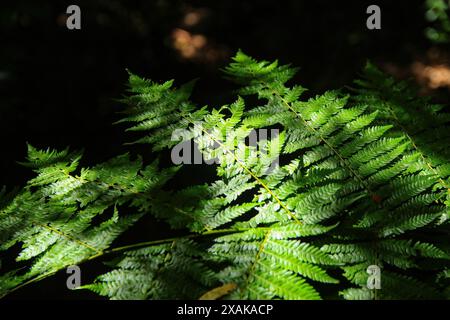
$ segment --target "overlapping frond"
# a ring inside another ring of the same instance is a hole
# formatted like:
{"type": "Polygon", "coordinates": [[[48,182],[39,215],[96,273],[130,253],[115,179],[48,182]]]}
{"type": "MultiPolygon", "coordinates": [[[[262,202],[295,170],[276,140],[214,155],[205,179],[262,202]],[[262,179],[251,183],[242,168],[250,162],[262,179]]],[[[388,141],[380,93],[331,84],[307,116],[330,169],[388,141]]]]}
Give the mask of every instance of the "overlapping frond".
{"type": "Polygon", "coordinates": [[[29,145],[28,161],[24,164],[33,168],[38,175],[29,181],[26,187],[4,205],[0,212],[0,236],[1,250],[6,250],[17,244],[22,248],[16,261],[30,260],[30,268],[0,276],[0,294],[4,294],[22,282],[32,278],[50,274],[70,265],[76,264],[92,256],[100,254],[123,232],[136,222],[143,214],[136,197],[151,197],[153,192],[158,190],[174,173],[174,169],[158,170],[156,162],[144,167],[141,159],[131,160],[127,154],[114,158],[109,161],[91,168],[79,168],[80,153],[71,153],[67,151],[38,150],[29,145]],[[118,208],[127,203],[134,207],[134,213],[124,215],[118,214],[118,208]],[[96,217],[103,216],[103,222],[97,222],[96,217]]]}

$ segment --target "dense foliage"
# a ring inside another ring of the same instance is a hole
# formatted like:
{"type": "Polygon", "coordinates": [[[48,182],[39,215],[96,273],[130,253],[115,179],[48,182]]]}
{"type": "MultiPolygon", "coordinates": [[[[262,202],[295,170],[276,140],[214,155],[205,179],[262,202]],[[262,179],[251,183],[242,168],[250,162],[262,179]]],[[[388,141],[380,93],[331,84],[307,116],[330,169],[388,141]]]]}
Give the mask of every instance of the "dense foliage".
{"type": "Polygon", "coordinates": [[[89,168],[79,168],[80,152],[29,149],[26,165],[38,174],[23,189],[10,193],[3,191],[0,218],[1,250],[8,250],[19,243],[21,249],[17,261],[27,261],[27,267],[5,273],[0,278],[0,294],[5,294],[29,282],[33,282],[74,264],[115,255],[110,272],[99,276],[95,282],[81,287],[113,299],[220,298],[245,299],[335,299],[444,299],[450,297],[449,276],[450,152],[449,115],[426,98],[418,97],[408,82],[397,82],[368,63],[362,80],[356,81],[354,88],[332,91],[304,100],[306,88],[288,84],[297,69],[276,62],[258,61],[239,51],[223,73],[239,86],[239,95],[234,102],[219,108],[199,107],[189,99],[194,82],[175,88],[172,81],[157,83],[130,73],[129,94],[123,100],[128,107],[120,123],[127,123],[129,131],[143,132],[136,142],[148,145],[157,156],[178,146],[195,143],[205,161],[216,166],[216,180],[181,189],[171,188],[172,183],[189,164],[165,166],[126,154],[89,168]],[[111,244],[120,234],[138,224],[142,215],[152,215],[169,224],[175,233],[164,239],[111,248],[111,244]],[[367,289],[368,270],[372,264],[381,267],[381,289],[367,289]],[[258,129],[279,129],[279,134],[258,140],[256,145],[247,142],[258,129]]]}
{"type": "Polygon", "coordinates": [[[444,43],[449,42],[450,30],[450,26],[449,9],[450,2],[447,0],[425,0],[426,13],[425,14],[426,18],[432,25],[427,27],[425,31],[427,38],[434,42],[439,43],[444,43]]]}

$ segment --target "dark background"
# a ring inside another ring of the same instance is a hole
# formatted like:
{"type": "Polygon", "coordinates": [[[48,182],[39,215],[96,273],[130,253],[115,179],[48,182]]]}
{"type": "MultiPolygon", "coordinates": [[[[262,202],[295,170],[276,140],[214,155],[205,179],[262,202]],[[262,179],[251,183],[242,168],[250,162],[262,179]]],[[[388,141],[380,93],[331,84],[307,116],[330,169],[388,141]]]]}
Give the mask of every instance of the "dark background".
{"type": "MultiPolygon", "coordinates": [[[[0,160],[0,185],[21,186],[32,176],[32,172],[16,164],[26,156],[26,141],[38,147],[85,149],[84,165],[92,165],[128,150],[122,144],[130,139],[123,131],[123,127],[111,125],[121,117],[117,113],[123,107],[115,100],[123,95],[127,78],[126,68],[142,76],[158,81],[175,78],[178,84],[193,78],[200,78],[193,97],[200,104],[219,105],[233,101],[233,96],[224,94],[231,86],[222,76],[219,70],[239,48],[258,59],[279,60],[283,63],[291,63],[302,68],[295,80],[316,93],[350,84],[368,59],[399,78],[410,77],[418,81],[422,93],[432,93],[441,101],[448,102],[450,85],[431,85],[424,74],[427,65],[448,66],[449,44],[434,45],[423,35],[427,24],[423,0],[357,1],[308,0],[274,1],[180,1],[176,0],[132,1],[105,0],[101,1],[16,1],[3,2],[0,11],[0,133],[2,146],[0,160]],[[368,30],[366,26],[366,7],[371,4],[380,5],[382,13],[382,30],[368,30]],[[81,30],[67,30],[65,23],[65,10],[71,3],[81,6],[81,30]]],[[[65,288],[65,274],[60,275],[14,293],[11,298],[91,298],[96,296],[85,292],[68,292],[65,288]]]]}

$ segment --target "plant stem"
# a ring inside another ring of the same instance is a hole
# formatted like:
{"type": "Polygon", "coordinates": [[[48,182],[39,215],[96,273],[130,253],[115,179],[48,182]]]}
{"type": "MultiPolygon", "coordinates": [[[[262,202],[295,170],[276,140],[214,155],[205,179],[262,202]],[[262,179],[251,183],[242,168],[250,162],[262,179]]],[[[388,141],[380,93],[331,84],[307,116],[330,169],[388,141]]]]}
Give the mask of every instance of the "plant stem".
{"type": "MultiPolygon", "coordinates": [[[[233,229],[229,229],[211,230],[196,234],[192,234],[185,236],[174,237],[170,238],[151,241],[146,241],[114,248],[112,249],[102,251],[78,262],[79,264],[96,259],[105,255],[112,254],[120,252],[131,249],[140,248],[149,246],[162,244],[172,242],[181,239],[192,239],[216,234],[229,233],[240,232],[249,230],[252,228],[233,229]]],[[[63,269],[64,268],[59,268],[61,269],[51,271],[40,275],[25,282],[13,288],[2,295],[0,295],[0,299],[13,292],[30,284],[37,282],[54,274],[63,269]]]]}

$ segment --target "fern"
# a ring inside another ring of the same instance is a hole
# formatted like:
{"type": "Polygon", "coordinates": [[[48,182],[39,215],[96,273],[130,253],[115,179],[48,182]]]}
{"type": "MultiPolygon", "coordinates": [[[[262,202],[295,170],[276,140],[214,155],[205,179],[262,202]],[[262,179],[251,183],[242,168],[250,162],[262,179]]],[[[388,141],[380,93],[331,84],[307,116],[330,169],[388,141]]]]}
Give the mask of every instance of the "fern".
{"type": "Polygon", "coordinates": [[[67,266],[79,263],[95,255],[102,254],[118,236],[136,222],[142,215],[140,207],[134,197],[141,196],[146,197],[161,187],[173,174],[173,169],[158,171],[155,162],[143,168],[142,159],[133,160],[126,154],[91,168],[79,168],[80,153],[71,153],[67,150],[59,152],[52,150],[38,150],[29,145],[28,150],[28,160],[24,165],[31,167],[39,175],[29,181],[27,185],[16,197],[6,202],[0,212],[1,250],[7,250],[19,242],[22,248],[16,260],[32,260],[31,268],[24,273],[18,270],[0,277],[0,293],[4,294],[23,281],[51,274],[67,266]],[[120,216],[117,208],[126,203],[136,207],[136,213],[120,216]],[[104,222],[96,223],[95,218],[101,215],[108,215],[104,222]]]}
{"type": "Polygon", "coordinates": [[[120,255],[109,264],[113,269],[82,288],[113,299],[151,299],[216,297],[234,299],[315,299],[327,297],[351,299],[406,299],[443,298],[448,297],[446,280],[450,248],[448,241],[448,194],[449,170],[447,141],[448,115],[415,94],[405,83],[396,83],[369,64],[356,92],[332,91],[307,99],[302,98],[306,88],[287,85],[296,72],[295,68],[275,62],[258,61],[239,51],[229,66],[224,69],[225,76],[239,85],[239,95],[234,102],[217,108],[199,107],[189,99],[194,82],[175,88],[172,80],[159,84],[130,73],[129,94],[123,101],[128,106],[120,123],[141,136],[134,142],[149,145],[154,154],[179,151],[180,146],[195,146],[207,163],[215,165],[215,181],[176,189],[163,187],[169,179],[178,179],[177,170],[188,170],[188,165],[161,169],[155,161],[146,167],[140,157],[135,160],[123,155],[91,168],[79,169],[80,153],[35,150],[30,145],[27,165],[38,173],[15,197],[5,197],[0,214],[2,249],[6,250],[18,243],[23,248],[17,260],[28,260],[31,269],[24,273],[19,271],[4,274],[0,280],[2,292],[7,293],[27,281],[37,280],[68,266],[110,254],[120,255]],[[144,214],[149,214],[169,224],[177,232],[175,237],[111,248],[112,242],[144,214]],[[382,268],[382,290],[367,290],[367,267],[374,264],[382,268]],[[257,129],[278,129],[280,133],[251,143],[257,129]],[[109,214],[109,218],[96,226],[96,217],[109,214]],[[418,116],[413,109],[425,110],[426,117],[418,116]]]}
{"type": "MultiPolygon", "coordinates": [[[[450,204],[450,168],[448,164],[450,145],[448,126],[450,122],[450,114],[443,112],[443,105],[432,104],[427,97],[417,97],[414,87],[406,81],[395,83],[394,79],[384,74],[372,64],[368,63],[364,71],[364,80],[354,81],[358,86],[355,101],[369,105],[371,109],[380,111],[381,119],[394,125],[397,132],[402,132],[410,142],[413,149],[419,157],[416,166],[426,174],[435,177],[436,184],[435,188],[441,191],[440,199],[447,202],[447,208],[450,204]]],[[[448,219],[449,210],[446,215],[442,216],[443,220],[448,219]]]]}

